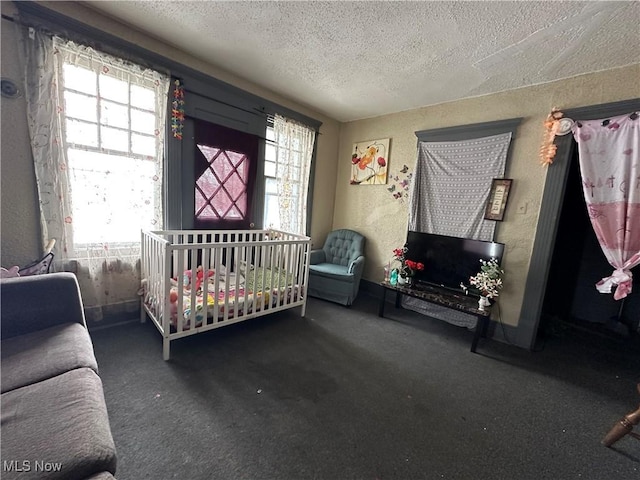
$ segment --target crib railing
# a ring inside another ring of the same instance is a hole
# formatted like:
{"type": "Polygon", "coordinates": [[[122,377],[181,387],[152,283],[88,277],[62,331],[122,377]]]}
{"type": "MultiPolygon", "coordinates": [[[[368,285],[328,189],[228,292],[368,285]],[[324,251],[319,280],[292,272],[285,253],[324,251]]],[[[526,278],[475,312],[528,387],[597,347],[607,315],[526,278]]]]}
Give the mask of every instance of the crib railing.
{"type": "Polygon", "coordinates": [[[141,271],[146,293],[142,302],[142,321],[149,315],[165,338],[165,356],[168,356],[169,340],[207,330],[284,309],[302,306],[302,316],[305,315],[310,245],[309,237],[276,230],[236,231],[169,230],[165,231],[143,231],[141,271]],[[183,294],[189,292],[188,298],[183,294]]]}

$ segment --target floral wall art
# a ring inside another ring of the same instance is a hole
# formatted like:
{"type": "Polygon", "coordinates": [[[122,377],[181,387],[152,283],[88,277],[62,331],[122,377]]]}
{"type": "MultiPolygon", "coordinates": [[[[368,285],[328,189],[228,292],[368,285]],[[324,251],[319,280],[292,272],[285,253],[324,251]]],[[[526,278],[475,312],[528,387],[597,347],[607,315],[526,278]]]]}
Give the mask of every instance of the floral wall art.
{"type": "Polygon", "coordinates": [[[350,185],[382,185],[387,183],[390,138],[374,140],[359,142],[354,144],[351,158],[351,174],[350,185]]]}

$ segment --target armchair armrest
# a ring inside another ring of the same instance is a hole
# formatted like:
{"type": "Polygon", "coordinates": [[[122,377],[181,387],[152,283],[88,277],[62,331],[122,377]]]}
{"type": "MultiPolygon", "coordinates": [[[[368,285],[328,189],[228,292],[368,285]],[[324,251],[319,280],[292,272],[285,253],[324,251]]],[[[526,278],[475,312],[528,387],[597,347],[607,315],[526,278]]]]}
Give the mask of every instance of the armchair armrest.
{"type": "Polygon", "coordinates": [[[365,257],[361,255],[354,260],[350,263],[348,273],[353,274],[356,278],[360,278],[362,275],[364,267],[365,257]]]}
{"type": "Polygon", "coordinates": [[[2,338],[7,338],[47,328],[64,323],[77,322],[86,327],[82,301],[76,276],[71,273],[53,273],[49,274],[4,279],[0,284],[1,332],[2,338]]]}
{"type": "Polygon", "coordinates": [[[323,263],[326,261],[326,256],[324,250],[320,249],[316,249],[318,250],[311,250],[310,255],[310,264],[314,264],[323,263]]]}

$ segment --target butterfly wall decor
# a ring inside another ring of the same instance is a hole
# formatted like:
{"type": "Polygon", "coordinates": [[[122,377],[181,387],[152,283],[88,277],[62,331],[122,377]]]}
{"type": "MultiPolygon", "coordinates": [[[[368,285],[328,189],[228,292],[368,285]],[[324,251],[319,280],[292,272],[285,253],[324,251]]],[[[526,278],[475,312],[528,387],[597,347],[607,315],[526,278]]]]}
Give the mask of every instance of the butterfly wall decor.
{"type": "Polygon", "coordinates": [[[400,170],[401,177],[399,174],[392,175],[391,174],[389,178],[394,182],[387,189],[393,196],[397,200],[404,202],[404,198],[408,198],[410,185],[413,173],[409,172],[409,168],[405,163],[400,170]]]}

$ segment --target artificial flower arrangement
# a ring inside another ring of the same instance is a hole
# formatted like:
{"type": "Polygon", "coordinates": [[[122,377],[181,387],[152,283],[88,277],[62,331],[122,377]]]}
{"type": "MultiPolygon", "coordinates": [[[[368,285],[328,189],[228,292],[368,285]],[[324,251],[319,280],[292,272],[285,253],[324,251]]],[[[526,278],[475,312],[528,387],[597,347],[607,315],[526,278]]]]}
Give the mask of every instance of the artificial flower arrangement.
{"type": "MultiPolygon", "coordinates": [[[[501,269],[496,258],[492,258],[488,261],[481,259],[479,260],[481,264],[480,272],[469,278],[469,283],[479,291],[481,295],[490,299],[497,297],[500,291],[503,287],[502,277],[505,271],[501,269]]],[[[468,287],[461,283],[461,288],[467,293],[468,287]]]]}
{"type": "Polygon", "coordinates": [[[425,268],[423,263],[410,260],[406,258],[406,254],[408,250],[406,246],[402,248],[393,250],[394,258],[399,261],[401,265],[398,271],[398,274],[403,277],[407,278],[413,277],[417,271],[421,271],[425,268]]]}
{"type": "Polygon", "coordinates": [[[545,130],[542,145],[540,149],[540,153],[541,165],[546,166],[552,164],[556,153],[557,147],[554,143],[554,140],[559,128],[560,122],[564,115],[557,107],[553,107],[550,113],[543,123],[545,130]]]}

